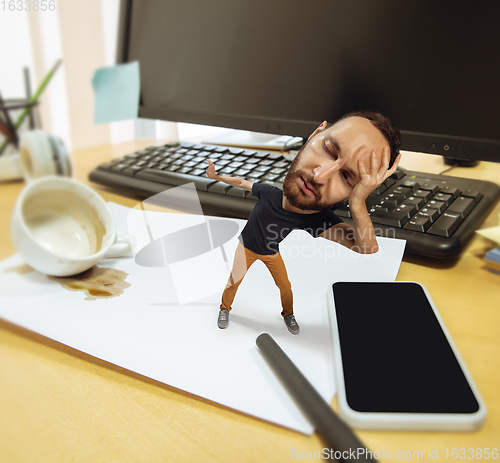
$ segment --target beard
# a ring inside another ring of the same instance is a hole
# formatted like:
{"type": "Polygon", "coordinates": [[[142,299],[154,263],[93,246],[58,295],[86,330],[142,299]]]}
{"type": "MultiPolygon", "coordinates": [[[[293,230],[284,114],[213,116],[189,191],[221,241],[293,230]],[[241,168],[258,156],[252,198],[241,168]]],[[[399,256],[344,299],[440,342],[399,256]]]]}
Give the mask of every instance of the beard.
{"type": "Polygon", "coordinates": [[[320,185],[311,178],[306,173],[301,171],[299,167],[300,158],[302,153],[302,148],[292,162],[283,183],[283,193],[291,205],[303,211],[320,211],[326,209],[331,209],[336,207],[343,201],[339,202],[331,203],[323,200],[320,194],[317,192],[320,185]],[[301,178],[315,189],[316,196],[307,196],[300,187],[301,182],[301,178]]]}

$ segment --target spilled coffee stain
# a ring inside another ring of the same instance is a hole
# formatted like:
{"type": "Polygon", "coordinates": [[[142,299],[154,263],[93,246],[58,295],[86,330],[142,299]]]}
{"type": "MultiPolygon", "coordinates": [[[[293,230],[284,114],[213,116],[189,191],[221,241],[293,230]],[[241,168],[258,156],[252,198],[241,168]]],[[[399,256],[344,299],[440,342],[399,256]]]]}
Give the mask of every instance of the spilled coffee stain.
{"type": "Polygon", "coordinates": [[[78,275],[67,277],[57,277],[49,276],[49,279],[59,282],[63,288],[72,291],[82,291],[88,296],[84,299],[89,301],[120,296],[126,288],[130,287],[130,283],[124,282],[129,273],[114,269],[95,266],[90,269],[78,275]]]}
{"type": "Polygon", "coordinates": [[[15,273],[20,275],[24,275],[34,271],[34,270],[30,265],[26,264],[22,264],[22,265],[11,267],[4,270],[4,273],[15,273]]]}

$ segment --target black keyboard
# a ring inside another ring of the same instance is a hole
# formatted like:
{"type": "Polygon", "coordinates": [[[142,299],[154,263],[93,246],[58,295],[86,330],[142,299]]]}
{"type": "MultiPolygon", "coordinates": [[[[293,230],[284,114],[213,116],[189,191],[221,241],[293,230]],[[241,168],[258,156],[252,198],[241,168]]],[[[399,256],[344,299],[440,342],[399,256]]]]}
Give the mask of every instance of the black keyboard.
{"type": "MultiPolygon", "coordinates": [[[[150,147],[100,165],[90,173],[89,179],[94,182],[146,198],[170,188],[192,182],[196,188],[204,214],[242,218],[248,217],[257,200],[250,192],[215,181],[206,176],[207,159],[212,159],[218,174],[241,177],[253,182],[262,182],[281,187],[291,162],[279,153],[202,144],[194,144],[181,142],[150,147]]],[[[378,236],[407,239],[406,251],[433,257],[450,257],[458,255],[500,197],[500,186],[490,182],[409,171],[399,169],[368,197],[367,206],[378,236]]],[[[352,223],[347,200],[335,210],[346,223],[352,223]]]]}

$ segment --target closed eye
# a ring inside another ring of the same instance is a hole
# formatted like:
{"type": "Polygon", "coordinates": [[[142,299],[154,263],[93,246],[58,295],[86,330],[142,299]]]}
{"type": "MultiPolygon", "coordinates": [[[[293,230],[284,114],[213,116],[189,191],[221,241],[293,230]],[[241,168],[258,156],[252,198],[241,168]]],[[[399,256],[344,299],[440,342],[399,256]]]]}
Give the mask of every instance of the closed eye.
{"type": "Polygon", "coordinates": [[[338,153],[336,149],[332,150],[327,143],[323,142],[323,146],[326,152],[335,159],[339,158],[338,157],[338,153]]]}
{"type": "Polygon", "coordinates": [[[343,170],[341,174],[342,176],[342,177],[347,184],[348,185],[351,187],[352,187],[352,184],[350,178],[346,172],[344,171],[343,170]]]}

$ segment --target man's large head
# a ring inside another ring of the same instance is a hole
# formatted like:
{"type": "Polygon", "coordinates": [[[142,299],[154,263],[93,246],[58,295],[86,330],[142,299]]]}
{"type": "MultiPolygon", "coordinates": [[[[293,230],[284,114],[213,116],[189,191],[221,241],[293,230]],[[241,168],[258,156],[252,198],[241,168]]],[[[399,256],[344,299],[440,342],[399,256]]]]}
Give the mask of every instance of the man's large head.
{"type": "Polygon", "coordinates": [[[379,113],[371,111],[358,111],[344,116],[332,125],[322,124],[313,132],[292,163],[283,184],[283,190],[286,198],[291,205],[304,211],[316,211],[333,207],[340,202],[349,197],[352,190],[359,181],[358,160],[369,157],[375,148],[380,161],[385,147],[390,146],[390,168],[399,152],[400,138],[399,130],[395,129],[389,119],[379,113]]]}

